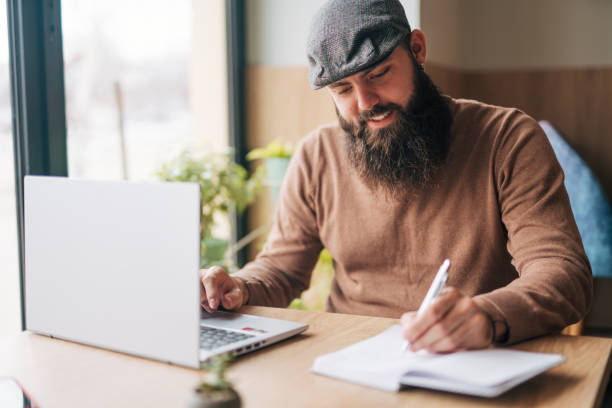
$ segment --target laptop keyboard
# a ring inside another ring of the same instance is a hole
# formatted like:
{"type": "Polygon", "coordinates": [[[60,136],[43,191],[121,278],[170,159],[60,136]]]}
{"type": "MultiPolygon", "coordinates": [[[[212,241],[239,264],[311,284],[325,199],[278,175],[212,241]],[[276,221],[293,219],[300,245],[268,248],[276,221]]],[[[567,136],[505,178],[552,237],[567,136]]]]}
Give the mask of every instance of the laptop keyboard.
{"type": "Polygon", "coordinates": [[[205,350],[212,350],[222,346],[243,340],[254,336],[254,335],[222,329],[210,327],[201,326],[201,348],[205,350]]]}

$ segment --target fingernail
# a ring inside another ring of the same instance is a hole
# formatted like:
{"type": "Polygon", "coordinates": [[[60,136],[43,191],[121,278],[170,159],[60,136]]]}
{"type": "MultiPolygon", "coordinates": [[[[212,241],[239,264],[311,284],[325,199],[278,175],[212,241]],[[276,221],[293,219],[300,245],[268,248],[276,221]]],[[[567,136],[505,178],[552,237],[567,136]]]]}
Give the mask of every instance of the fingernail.
{"type": "Polygon", "coordinates": [[[209,306],[214,309],[217,307],[217,300],[215,298],[211,298],[210,300],[209,298],[209,306]]]}

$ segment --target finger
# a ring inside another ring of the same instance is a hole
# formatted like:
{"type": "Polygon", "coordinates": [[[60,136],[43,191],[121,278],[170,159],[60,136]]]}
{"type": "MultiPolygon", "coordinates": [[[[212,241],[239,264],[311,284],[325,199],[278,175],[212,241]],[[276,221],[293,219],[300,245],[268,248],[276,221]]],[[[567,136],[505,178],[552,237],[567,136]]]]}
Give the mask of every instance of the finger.
{"type": "Polygon", "coordinates": [[[463,348],[468,349],[478,349],[485,348],[491,345],[492,330],[491,326],[491,322],[488,316],[483,312],[479,310],[479,312],[473,315],[466,326],[467,326],[465,335],[459,345],[463,348]]]}
{"type": "Polygon", "coordinates": [[[462,295],[456,288],[449,287],[443,290],[435,301],[420,315],[417,313],[414,319],[406,324],[405,329],[407,340],[414,344],[435,324],[446,315],[462,295]]]}
{"type": "Polygon", "coordinates": [[[224,308],[229,310],[240,307],[242,302],[242,296],[240,288],[237,286],[232,289],[224,294],[222,298],[222,304],[224,308]]]}
{"type": "Polygon", "coordinates": [[[448,336],[441,339],[429,347],[427,351],[438,353],[444,353],[455,352],[461,350],[476,349],[483,348],[488,346],[488,339],[486,339],[486,329],[483,330],[483,324],[488,324],[488,322],[484,322],[483,317],[478,314],[473,315],[448,336]]]}
{"type": "Polygon", "coordinates": [[[221,290],[220,297],[220,302],[224,308],[229,309],[235,308],[241,306],[242,294],[239,285],[227,274],[227,278],[223,280],[220,290],[221,290]]]}
{"type": "Polygon", "coordinates": [[[220,303],[222,292],[221,288],[226,277],[229,278],[226,272],[220,267],[212,267],[206,272],[201,280],[203,284],[208,307],[213,311],[217,309],[220,303]]]}
{"type": "Polygon", "coordinates": [[[403,325],[411,324],[415,318],[416,316],[416,312],[407,312],[403,314],[400,319],[400,324],[403,325]]]}
{"type": "Polygon", "coordinates": [[[203,308],[209,313],[213,313],[214,311],[208,306],[207,297],[203,281],[205,275],[208,271],[207,269],[203,269],[201,270],[200,271],[200,303],[203,308]]]}
{"type": "MultiPolygon", "coordinates": [[[[411,351],[417,351],[421,349],[426,349],[430,351],[434,351],[433,346],[446,338],[451,338],[456,330],[463,325],[477,312],[471,306],[470,298],[464,297],[457,301],[446,315],[427,330],[427,332],[411,345],[411,351]]],[[[455,348],[452,344],[448,347],[455,348]]],[[[446,350],[436,350],[435,351],[448,351],[446,350]]]]}
{"type": "Polygon", "coordinates": [[[202,303],[201,305],[205,310],[207,312],[211,314],[215,312],[215,310],[211,309],[208,305],[207,303],[202,303]]]}
{"type": "Polygon", "coordinates": [[[201,287],[200,296],[201,300],[200,301],[201,306],[209,313],[214,313],[214,310],[211,309],[208,304],[207,298],[202,280],[200,280],[201,287]]]}
{"type": "Polygon", "coordinates": [[[200,302],[203,307],[207,300],[207,297],[203,281],[204,277],[207,272],[207,270],[205,269],[201,269],[200,272],[200,302]]]}
{"type": "Polygon", "coordinates": [[[409,341],[409,337],[411,332],[412,332],[412,327],[413,323],[416,318],[416,312],[406,312],[401,316],[400,320],[400,324],[402,332],[402,336],[403,336],[405,340],[409,341]]]}

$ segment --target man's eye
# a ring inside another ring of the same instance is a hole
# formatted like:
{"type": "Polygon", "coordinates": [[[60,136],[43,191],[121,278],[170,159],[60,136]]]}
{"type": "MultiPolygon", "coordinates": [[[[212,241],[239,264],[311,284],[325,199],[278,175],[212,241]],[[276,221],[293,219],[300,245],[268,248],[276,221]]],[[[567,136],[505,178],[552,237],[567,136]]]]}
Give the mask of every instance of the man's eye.
{"type": "Polygon", "coordinates": [[[385,75],[390,69],[390,67],[387,67],[381,72],[377,74],[372,75],[371,78],[374,79],[379,78],[385,75]]]}
{"type": "Polygon", "coordinates": [[[344,94],[349,92],[351,88],[352,87],[348,87],[344,88],[337,93],[339,94],[344,94]]]}

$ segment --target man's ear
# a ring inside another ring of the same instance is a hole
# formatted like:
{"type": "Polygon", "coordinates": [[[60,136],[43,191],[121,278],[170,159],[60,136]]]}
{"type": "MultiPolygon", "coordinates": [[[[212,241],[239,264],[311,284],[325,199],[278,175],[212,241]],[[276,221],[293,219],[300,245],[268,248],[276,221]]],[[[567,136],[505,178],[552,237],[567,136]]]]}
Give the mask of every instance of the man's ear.
{"type": "Polygon", "coordinates": [[[426,45],[424,33],[418,29],[414,29],[411,33],[410,40],[410,49],[416,60],[418,64],[424,64],[426,59],[426,45]]]}

